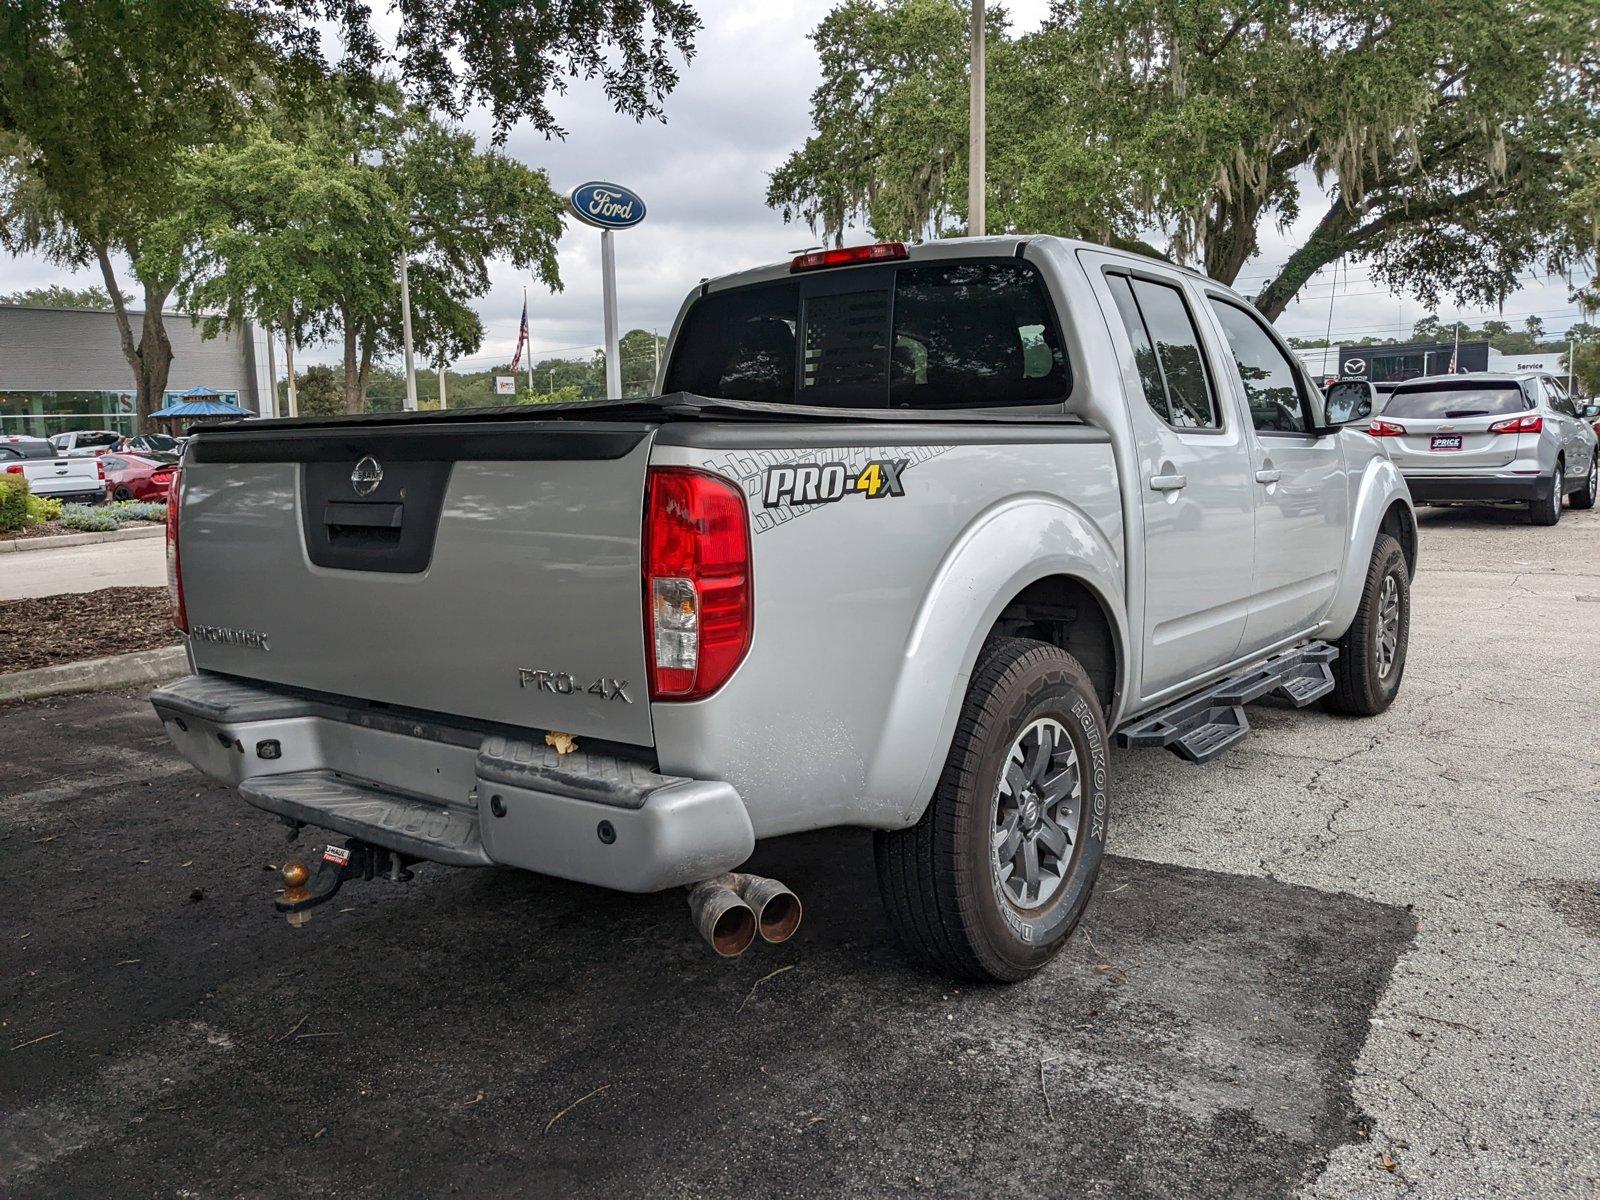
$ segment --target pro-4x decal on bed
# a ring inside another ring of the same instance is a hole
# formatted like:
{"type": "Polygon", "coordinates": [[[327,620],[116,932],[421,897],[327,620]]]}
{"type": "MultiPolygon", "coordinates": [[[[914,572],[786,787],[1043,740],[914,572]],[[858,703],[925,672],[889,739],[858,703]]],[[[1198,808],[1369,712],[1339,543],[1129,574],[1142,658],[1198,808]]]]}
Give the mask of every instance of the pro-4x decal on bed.
{"type": "Polygon", "coordinates": [[[772,508],[790,504],[832,503],[854,493],[872,499],[888,496],[900,497],[905,495],[901,475],[910,462],[905,457],[893,460],[874,458],[857,471],[842,462],[804,463],[771,467],[766,470],[762,506],[772,508]]]}
{"type": "Polygon", "coordinates": [[[906,496],[906,475],[917,466],[954,449],[948,445],[874,446],[751,450],[726,453],[703,462],[705,468],[739,482],[750,503],[753,530],[758,536],[809,513],[822,511],[835,502],[853,497],[873,500],[906,496]]]}

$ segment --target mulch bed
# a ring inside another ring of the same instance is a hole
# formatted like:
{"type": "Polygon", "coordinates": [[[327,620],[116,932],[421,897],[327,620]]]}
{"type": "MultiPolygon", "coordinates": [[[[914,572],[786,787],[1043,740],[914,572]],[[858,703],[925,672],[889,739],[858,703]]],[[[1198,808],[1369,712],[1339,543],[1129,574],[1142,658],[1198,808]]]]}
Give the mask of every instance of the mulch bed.
{"type": "Polygon", "coordinates": [[[0,674],[156,648],[180,641],[173,627],[169,596],[165,587],[114,587],[91,592],[0,601],[0,674]]]}
{"type": "Polygon", "coordinates": [[[76,532],[61,526],[60,522],[52,521],[14,531],[0,531],[0,540],[15,540],[43,536],[57,536],[76,532]]]}

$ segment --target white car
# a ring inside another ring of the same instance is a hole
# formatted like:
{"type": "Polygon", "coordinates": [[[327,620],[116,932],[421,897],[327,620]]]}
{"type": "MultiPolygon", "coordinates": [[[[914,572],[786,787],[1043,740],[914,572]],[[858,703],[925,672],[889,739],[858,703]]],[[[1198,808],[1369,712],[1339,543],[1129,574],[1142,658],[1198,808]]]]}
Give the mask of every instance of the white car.
{"type": "Polygon", "coordinates": [[[70,457],[104,454],[123,440],[124,434],[107,430],[76,430],[53,435],[48,439],[58,454],[70,457]]]}

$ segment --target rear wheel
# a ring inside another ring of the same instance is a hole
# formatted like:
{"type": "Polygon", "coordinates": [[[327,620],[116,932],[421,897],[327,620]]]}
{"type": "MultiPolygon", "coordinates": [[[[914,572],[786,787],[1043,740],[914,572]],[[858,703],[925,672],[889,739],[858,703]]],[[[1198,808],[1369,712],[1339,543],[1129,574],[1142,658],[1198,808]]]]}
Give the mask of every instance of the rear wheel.
{"type": "Polygon", "coordinates": [[[1099,701],[1079,662],[1059,648],[1037,641],[998,637],[981,651],[942,777],[921,821],[910,829],[877,834],[875,844],[880,890],[893,929],[909,951],[940,970],[980,980],[1009,983],[1027,977],[1047,962],[1071,934],[1089,900],[1103,854],[1107,805],[1107,736],[1099,701]]]}
{"type": "Polygon", "coordinates": [[[1409,572],[1401,545],[1391,535],[1381,534],[1377,537],[1356,618],[1338,643],[1339,655],[1332,665],[1335,687],[1323,702],[1328,710],[1349,715],[1372,716],[1387,710],[1399,689],[1407,655],[1409,631],[1409,572]]]}
{"type": "Polygon", "coordinates": [[[1589,469],[1584,487],[1570,497],[1571,508],[1583,510],[1592,509],[1595,505],[1600,488],[1600,445],[1592,449],[1589,469]]]}
{"type": "Polygon", "coordinates": [[[1563,490],[1565,483],[1562,465],[1559,461],[1555,467],[1548,497],[1535,499],[1529,502],[1530,518],[1533,524],[1541,526],[1553,526],[1559,521],[1562,509],[1563,490]]]}
{"type": "Polygon", "coordinates": [[[112,498],[117,501],[126,501],[131,499],[132,495],[129,489],[124,485],[119,485],[113,491],[112,498]]]}

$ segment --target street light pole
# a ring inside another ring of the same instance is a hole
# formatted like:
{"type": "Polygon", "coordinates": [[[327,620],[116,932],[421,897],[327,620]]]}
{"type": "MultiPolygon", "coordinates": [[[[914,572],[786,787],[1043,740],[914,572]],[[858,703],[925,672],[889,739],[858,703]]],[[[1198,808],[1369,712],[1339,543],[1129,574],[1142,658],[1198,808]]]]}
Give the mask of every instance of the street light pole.
{"type": "Polygon", "coordinates": [[[405,411],[416,411],[418,407],[416,380],[413,350],[413,339],[406,252],[402,250],[399,256],[399,277],[401,292],[405,382],[405,411]]]}
{"type": "Polygon", "coordinates": [[[969,131],[969,213],[968,236],[983,236],[986,231],[986,74],[985,51],[985,0],[971,0],[971,53],[969,131]]]}

